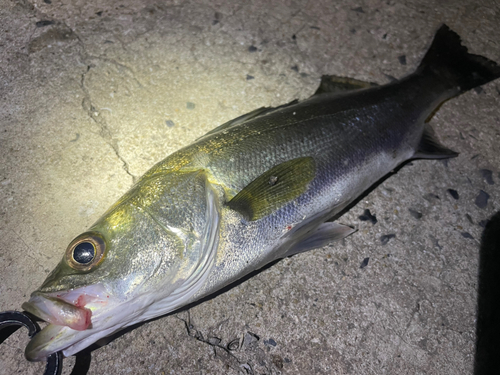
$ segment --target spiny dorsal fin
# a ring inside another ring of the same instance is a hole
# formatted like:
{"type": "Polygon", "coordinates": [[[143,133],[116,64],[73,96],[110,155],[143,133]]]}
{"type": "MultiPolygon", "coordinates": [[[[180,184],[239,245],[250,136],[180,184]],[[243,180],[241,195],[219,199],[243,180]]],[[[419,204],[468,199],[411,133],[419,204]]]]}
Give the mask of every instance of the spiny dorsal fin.
{"type": "Polygon", "coordinates": [[[424,124],[424,131],[420,142],[416,152],[413,158],[434,159],[438,159],[449,158],[458,156],[458,153],[451,150],[440,144],[435,135],[433,128],[428,124],[424,124]]]}
{"type": "Polygon", "coordinates": [[[376,83],[362,81],[346,77],[341,77],[333,75],[323,75],[321,79],[320,85],[314,94],[315,95],[326,93],[344,93],[350,91],[368,88],[378,86],[376,83]]]}
{"type": "Polygon", "coordinates": [[[265,172],[254,180],[244,188],[234,197],[227,204],[230,208],[242,214],[247,220],[252,221],[260,219],[270,214],[298,197],[306,191],[308,185],[315,175],[315,163],[313,157],[303,157],[281,163],[265,172]]]}
{"type": "Polygon", "coordinates": [[[273,108],[262,107],[240,116],[225,123],[213,129],[201,137],[196,140],[198,140],[207,136],[232,127],[239,124],[243,123],[248,120],[255,117],[267,112],[273,108]]]}
{"type": "Polygon", "coordinates": [[[197,141],[209,135],[211,135],[220,131],[226,130],[233,127],[241,124],[245,122],[258,117],[274,111],[291,105],[297,104],[299,100],[295,100],[277,107],[261,107],[250,112],[240,116],[225,123],[213,129],[201,137],[197,139],[197,141]]]}

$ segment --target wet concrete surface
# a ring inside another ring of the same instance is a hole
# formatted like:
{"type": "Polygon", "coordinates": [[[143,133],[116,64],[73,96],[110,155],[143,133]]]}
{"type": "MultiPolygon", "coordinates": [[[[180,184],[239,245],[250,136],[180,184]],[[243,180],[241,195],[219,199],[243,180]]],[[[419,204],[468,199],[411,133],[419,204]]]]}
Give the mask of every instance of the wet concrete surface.
{"type": "MultiPolygon", "coordinates": [[[[152,165],[227,120],[263,106],[275,106],[312,95],[322,74],[334,74],[383,84],[414,71],[442,22],[458,33],[471,51],[500,62],[500,4],[490,1],[399,1],[204,1],[0,1],[0,311],[19,308],[60,259],[68,243],[88,227],[152,165]]],[[[461,154],[450,161],[414,161],[386,180],[340,219],[342,223],[358,226],[359,230],[344,241],[284,260],[225,293],[181,313],[147,323],[93,352],[88,374],[466,374],[472,371],[475,336],[475,314],[479,239],[486,219],[499,209],[500,81],[496,81],[446,102],[430,121],[442,143],[461,154]]],[[[44,365],[27,363],[22,354],[28,338],[21,331],[1,346],[0,374],[40,374],[44,365]]],[[[68,358],[63,373],[69,374],[75,358],[68,358]]]]}

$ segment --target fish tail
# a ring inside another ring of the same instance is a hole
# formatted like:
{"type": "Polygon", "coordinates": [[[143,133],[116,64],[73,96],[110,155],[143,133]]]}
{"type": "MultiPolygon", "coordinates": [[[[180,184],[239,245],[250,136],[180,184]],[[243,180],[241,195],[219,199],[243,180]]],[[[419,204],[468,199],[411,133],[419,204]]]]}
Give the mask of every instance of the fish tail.
{"type": "Polygon", "coordinates": [[[425,74],[435,74],[448,88],[458,90],[457,94],[464,92],[489,82],[500,77],[500,66],[493,61],[481,56],[468,53],[467,48],[461,44],[461,40],[458,34],[451,30],[448,26],[443,24],[436,33],[431,46],[422,61],[418,70],[425,74]]]}

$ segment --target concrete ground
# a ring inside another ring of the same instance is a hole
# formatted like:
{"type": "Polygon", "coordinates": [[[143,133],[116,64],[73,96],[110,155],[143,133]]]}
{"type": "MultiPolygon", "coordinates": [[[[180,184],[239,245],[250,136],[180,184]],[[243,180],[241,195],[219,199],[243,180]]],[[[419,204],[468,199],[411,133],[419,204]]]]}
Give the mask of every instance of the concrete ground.
{"type": "MultiPolygon", "coordinates": [[[[233,1],[29,0],[0,2],[0,311],[19,308],[60,259],[69,241],[88,227],[153,164],[223,122],[261,106],[274,106],[312,95],[324,73],[384,83],[414,71],[441,23],[446,23],[459,34],[471,51],[500,62],[500,3],[476,0],[436,1],[321,0],[233,1]]],[[[442,142],[461,155],[449,161],[415,161],[385,181],[339,220],[360,230],[342,242],[284,260],[224,294],[184,312],[145,324],[92,353],[89,374],[469,374],[473,365],[478,254],[479,241],[485,220],[499,210],[500,176],[500,80],[445,103],[431,122],[442,142]],[[358,218],[368,209],[378,219],[376,224],[358,218]]],[[[27,363],[22,355],[28,336],[22,330],[0,347],[0,374],[40,374],[44,365],[27,363]]],[[[74,359],[65,361],[64,374],[70,374],[74,359]]]]}

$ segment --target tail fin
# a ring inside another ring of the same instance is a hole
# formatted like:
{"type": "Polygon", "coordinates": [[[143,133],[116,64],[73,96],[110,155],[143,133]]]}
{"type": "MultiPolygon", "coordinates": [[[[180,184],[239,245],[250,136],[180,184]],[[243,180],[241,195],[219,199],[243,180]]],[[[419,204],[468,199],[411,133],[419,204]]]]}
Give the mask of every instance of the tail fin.
{"type": "Polygon", "coordinates": [[[432,44],[420,65],[419,70],[425,73],[429,71],[437,75],[448,85],[453,88],[458,86],[459,92],[464,92],[500,77],[500,66],[496,63],[482,56],[469,54],[466,47],[462,46],[460,37],[447,26],[443,24],[436,33],[432,44]]]}

